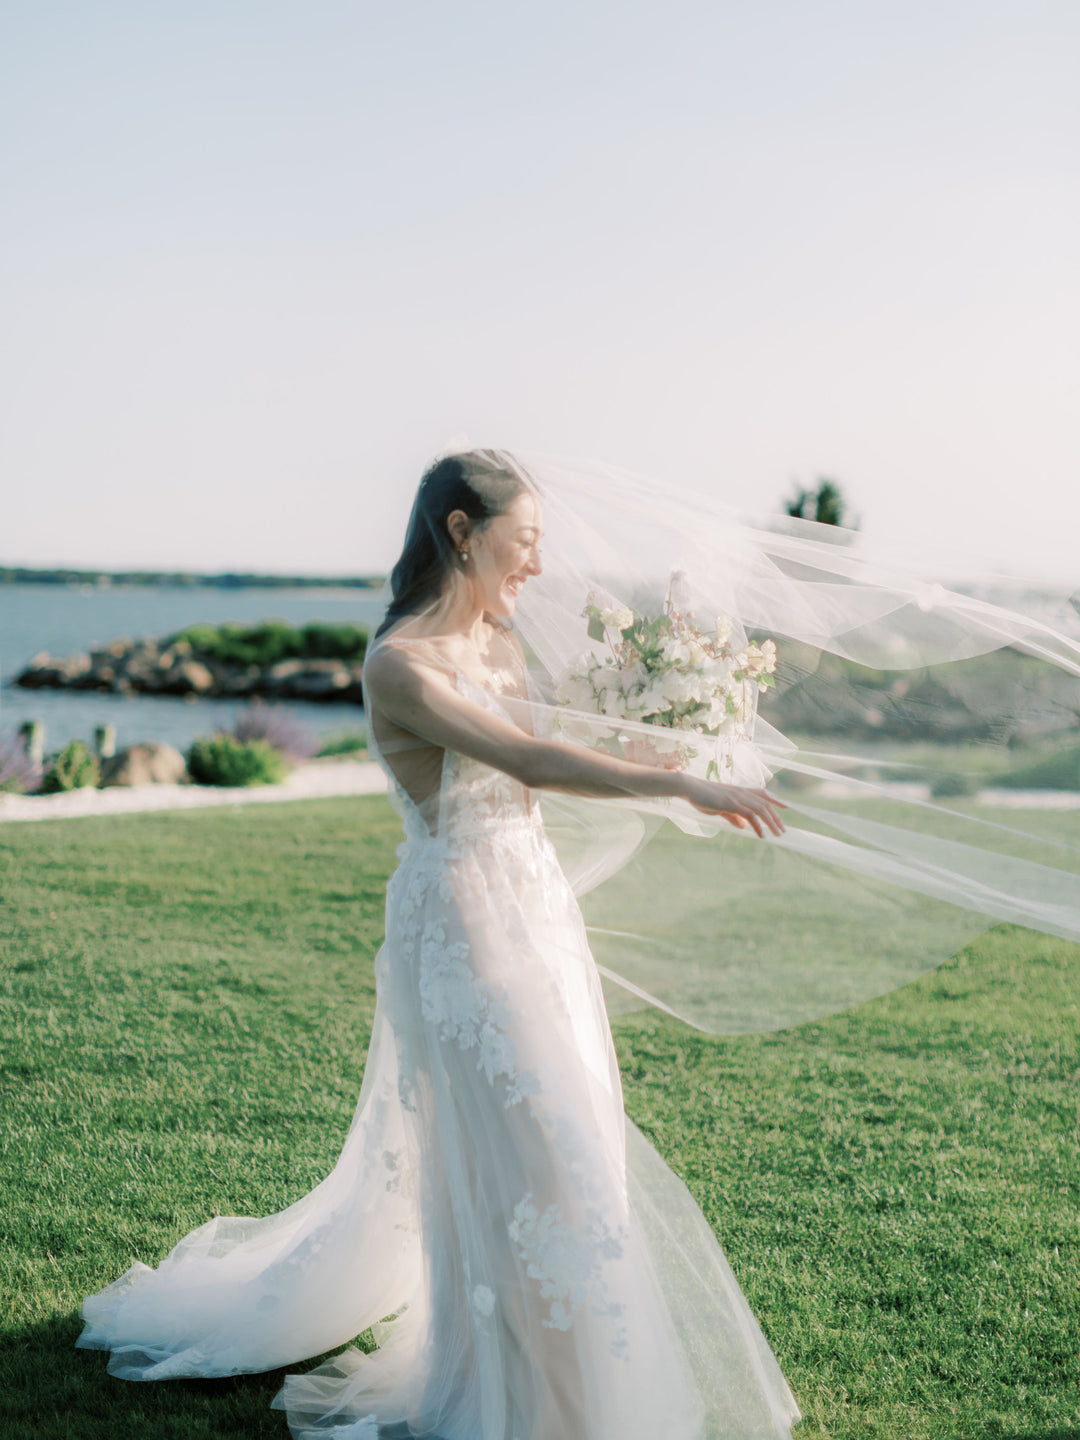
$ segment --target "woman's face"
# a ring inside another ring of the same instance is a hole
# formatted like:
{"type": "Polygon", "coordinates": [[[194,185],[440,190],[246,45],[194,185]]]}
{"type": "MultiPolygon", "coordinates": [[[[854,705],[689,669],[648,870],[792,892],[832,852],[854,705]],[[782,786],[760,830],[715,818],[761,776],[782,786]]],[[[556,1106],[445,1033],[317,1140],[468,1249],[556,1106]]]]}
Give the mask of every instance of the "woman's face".
{"type": "Polygon", "coordinates": [[[467,543],[469,559],[465,568],[478,590],[478,599],[486,612],[504,619],[512,618],[520,588],[531,575],[540,575],[542,568],[539,546],[543,531],[539,504],[535,496],[524,490],[505,512],[491,520],[484,529],[472,535],[467,543]]]}

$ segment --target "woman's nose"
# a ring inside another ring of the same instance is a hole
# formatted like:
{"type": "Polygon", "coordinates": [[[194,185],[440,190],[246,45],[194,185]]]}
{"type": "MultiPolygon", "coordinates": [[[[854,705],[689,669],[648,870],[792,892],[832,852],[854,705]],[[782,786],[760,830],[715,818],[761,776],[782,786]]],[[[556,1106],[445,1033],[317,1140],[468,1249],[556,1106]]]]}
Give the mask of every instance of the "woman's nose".
{"type": "Polygon", "coordinates": [[[531,553],[529,567],[530,572],[537,575],[541,574],[543,569],[541,555],[539,549],[534,549],[531,553]]]}

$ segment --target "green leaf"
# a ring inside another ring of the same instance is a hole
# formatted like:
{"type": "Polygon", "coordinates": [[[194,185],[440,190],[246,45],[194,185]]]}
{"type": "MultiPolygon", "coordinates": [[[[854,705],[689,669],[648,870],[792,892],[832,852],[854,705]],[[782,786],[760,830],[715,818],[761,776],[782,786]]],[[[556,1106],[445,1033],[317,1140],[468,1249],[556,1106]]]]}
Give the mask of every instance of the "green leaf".
{"type": "Polygon", "coordinates": [[[589,615],[587,632],[589,637],[594,640],[601,641],[605,638],[605,630],[597,612],[589,615]]]}

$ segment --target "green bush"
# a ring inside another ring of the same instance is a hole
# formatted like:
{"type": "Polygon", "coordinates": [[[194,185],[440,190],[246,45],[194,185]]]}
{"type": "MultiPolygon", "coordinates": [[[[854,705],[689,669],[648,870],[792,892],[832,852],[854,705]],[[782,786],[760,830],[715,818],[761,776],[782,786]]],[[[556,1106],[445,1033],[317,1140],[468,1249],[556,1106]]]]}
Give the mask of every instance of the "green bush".
{"type": "Polygon", "coordinates": [[[933,776],[930,783],[930,795],[935,798],[945,798],[969,796],[976,794],[985,782],[981,777],[959,772],[945,772],[933,776]]]}
{"type": "Polygon", "coordinates": [[[279,783],[291,768],[280,752],[263,740],[241,741],[230,735],[220,734],[214,736],[197,738],[191,745],[187,758],[188,771],[194,783],[229,787],[279,783]]]}
{"type": "Polygon", "coordinates": [[[74,740],[50,758],[41,785],[42,793],[64,792],[86,787],[96,787],[100,779],[100,766],[97,758],[83,741],[74,740]]]}
{"type": "Polygon", "coordinates": [[[186,644],[198,658],[239,666],[257,665],[265,667],[287,659],[338,659],[356,662],[363,661],[369,633],[365,627],[350,623],[311,622],[301,627],[295,627],[282,620],[270,619],[254,625],[226,624],[218,626],[203,624],[192,625],[170,637],[169,645],[186,644]]]}
{"type": "Polygon", "coordinates": [[[1080,790],[1080,746],[1073,746],[1033,765],[1009,772],[997,778],[994,783],[998,786],[1022,789],[1037,789],[1080,790]]]}
{"type": "Polygon", "coordinates": [[[317,621],[306,624],[301,631],[302,658],[339,659],[360,662],[365,656],[368,637],[367,628],[351,623],[330,623],[317,621]]]}
{"type": "Polygon", "coordinates": [[[317,752],[318,757],[340,756],[366,753],[367,748],[366,733],[361,730],[353,730],[329,736],[323,739],[317,752]]]}

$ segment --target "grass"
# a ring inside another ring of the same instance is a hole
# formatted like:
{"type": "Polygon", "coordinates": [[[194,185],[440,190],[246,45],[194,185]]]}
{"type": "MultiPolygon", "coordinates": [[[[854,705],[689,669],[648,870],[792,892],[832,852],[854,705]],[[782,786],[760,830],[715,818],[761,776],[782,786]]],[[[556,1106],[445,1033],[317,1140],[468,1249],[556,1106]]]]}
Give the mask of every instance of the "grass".
{"type": "Polygon", "coordinates": [[[1020,788],[1047,788],[1069,790],[1080,790],[1080,746],[1071,746],[1056,753],[1040,762],[1018,768],[999,778],[996,783],[1009,787],[1020,788]]]}
{"type": "MultiPolygon", "coordinates": [[[[303,1194],[333,1163],[355,1104],[374,1000],[371,958],[381,936],[383,894],[400,828],[382,796],[250,808],[53,822],[0,829],[3,1108],[0,1120],[0,1431],[6,1440],[234,1440],[285,1435],[283,1416],[266,1408],[281,1375],[135,1386],[108,1378],[102,1354],[72,1350],[79,1302],[138,1258],[154,1264],[183,1232],[215,1214],[267,1214],[303,1194]]],[[[798,1440],[1073,1440],[1080,1435],[1080,950],[1027,931],[1001,926],[913,985],[836,1018],[769,1035],[711,1039],[643,1012],[615,1023],[629,1111],[692,1190],[716,1230],[806,1415],[798,1440]]]]}
{"type": "Polygon", "coordinates": [[[362,729],[352,729],[321,737],[317,755],[321,757],[348,756],[366,754],[367,746],[367,738],[366,731],[362,729]]]}
{"type": "MultiPolygon", "coordinates": [[[[1053,738],[1047,738],[1012,749],[1007,744],[971,741],[964,743],[910,742],[883,737],[874,742],[837,736],[791,736],[808,755],[837,753],[863,760],[859,771],[844,770],[864,778],[882,781],[966,781],[968,794],[985,787],[1077,790],[1080,786],[1080,749],[1075,728],[1053,738]]],[[[802,778],[781,771],[780,782],[800,789],[805,783],[802,778]]]]}

